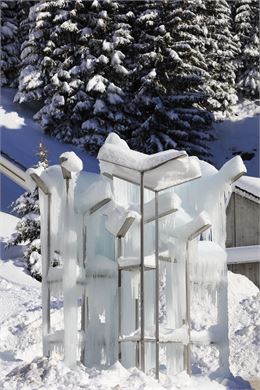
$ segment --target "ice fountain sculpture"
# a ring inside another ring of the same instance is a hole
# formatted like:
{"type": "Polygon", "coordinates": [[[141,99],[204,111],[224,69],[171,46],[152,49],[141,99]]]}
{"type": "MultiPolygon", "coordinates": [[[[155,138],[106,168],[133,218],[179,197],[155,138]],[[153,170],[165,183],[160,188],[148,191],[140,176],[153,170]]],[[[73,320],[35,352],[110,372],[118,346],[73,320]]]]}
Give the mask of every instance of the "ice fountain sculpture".
{"type": "Polygon", "coordinates": [[[104,367],[112,365],[118,358],[125,367],[138,366],[144,371],[154,370],[158,379],[160,370],[160,348],[164,349],[166,370],[173,375],[185,369],[191,373],[191,350],[193,344],[218,345],[220,353],[220,369],[228,372],[227,284],[225,246],[225,208],[231,192],[231,183],[246,171],[240,158],[236,157],[224,165],[220,171],[195,157],[190,157],[183,151],[170,150],[150,156],[131,150],[126,143],[112,132],[100,150],[98,156],[101,174],[94,174],[82,171],[82,163],[72,151],[60,156],[60,166],[52,166],[44,170],[40,168],[29,170],[28,176],[39,187],[41,219],[43,327],[43,352],[47,357],[54,350],[63,352],[65,363],[73,367],[80,359],[85,365],[104,367]],[[216,323],[202,331],[197,331],[191,328],[192,303],[195,298],[204,299],[205,295],[216,303],[217,313],[216,323]],[[51,321],[50,303],[52,296],[60,296],[63,301],[63,317],[64,329],[55,329],[51,321]],[[167,309],[164,323],[160,317],[160,302],[163,293],[167,309]],[[164,290],[159,286],[164,277],[166,281],[164,290]]]}
{"type": "Polygon", "coordinates": [[[218,345],[220,352],[220,369],[228,372],[228,339],[226,258],[224,249],[225,243],[225,209],[231,189],[231,183],[247,171],[240,157],[236,157],[224,165],[219,172],[212,166],[194,157],[188,157],[185,152],[172,150],[148,156],[129,149],[128,145],[116,135],[111,133],[98,153],[101,173],[113,181],[113,193],[117,202],[127,207],[133,203],[140,214],[140,219],[134,223],[124,239],[118,237],[118,252],[119,276],[118,280],[119,298],[119,357],[125,366],[138,365],[144,372],[154,368],[157,379],[159,375],[160,345],[166,345],[166,364],[168,372],[174,374],[185,369],[191,373],[190,351],[192,343],[211,344],[218,345]],[[202,334],[191,331],[191,289],[195,292],[202,289],[205,283],[212,298],[217,300],[218,310],[217,326],[213,326],[202,334]],[[159,283],[162,271],[166,271],[166,286],[167,324],[159,324],[159,300],[160,292],[159,283]],[[153,204],[154,213],[152,217],[147,213],[148,204],[153,204]],[[199,239],[208,239],[205,243],[199,239]]]}

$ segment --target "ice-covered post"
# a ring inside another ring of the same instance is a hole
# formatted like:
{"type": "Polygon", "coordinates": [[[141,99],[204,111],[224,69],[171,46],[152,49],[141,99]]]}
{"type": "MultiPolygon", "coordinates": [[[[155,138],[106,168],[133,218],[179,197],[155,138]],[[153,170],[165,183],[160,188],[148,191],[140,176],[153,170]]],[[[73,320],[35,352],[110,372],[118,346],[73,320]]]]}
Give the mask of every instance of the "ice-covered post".
{"type": "Polygon", "coordinates": [[[78,268],[77,263],[77,238],[74,205],[74,192],[77,174],[83,167],[82,161],[78,158],[74,152],[65,152],[60,157],[60,162],[63,175],[65,182],[64,196],[63,197],[65,206],[63,224],[63,243],[62,247],[63,267],[63,280],[64,302],[64,362],[70,367],[76,366],[77,361],[79,340],[78,335],[78,306],[77,283],[77,272],[78,268]]]}
{"type": "Polygon", "coordinates": [[[177,240],[177,245],[180,245],[184,243],[183,248],[185,247],[185,255],[184,259],[185,261],[184,268],[185,276],[183,281],[185,285],[185,292],[183,291],[185,298],[185,324],[187,327],[188,344],[187,342],[186,349],[184,359],[184,365],[189,375],[191,374],[191,353],[190,349],[191,345],[191,308],[190,285],[191,281],[190,268],[191,256],[190,243],[211,226],[211,223],[208,214],[205,212],[201,212],[199,215],[189,222],[179,227],[174,230],[173,235],[177,240]]]}
{"type": "MultiPolygon", "coordinates": [[[[229,346],[228,323],[228,286],[227,271],[227,267],[225,267],[224,274],[220,283],[217,290],[218,294],[217,302],[218,308],[218,322],[222,330],[221,334],[221,338],[219,341],[219,368],[218,372],[222,375],[227,375],[229,372],[229,346]]],[[[219,172],[219,179],[228,186],[230,186],[242,176],[246,173],[246,168],[240,156],[236,156],[223,165],[219,172]]],[[[225,241],[226,237],[226,221],[227,220],[223,221],[225,234],[223,236],[223,240],[225,241]]],[[[225,247],[225,242],[224,242],[220,242],[220,246],[221,245],[225,247]]]]}

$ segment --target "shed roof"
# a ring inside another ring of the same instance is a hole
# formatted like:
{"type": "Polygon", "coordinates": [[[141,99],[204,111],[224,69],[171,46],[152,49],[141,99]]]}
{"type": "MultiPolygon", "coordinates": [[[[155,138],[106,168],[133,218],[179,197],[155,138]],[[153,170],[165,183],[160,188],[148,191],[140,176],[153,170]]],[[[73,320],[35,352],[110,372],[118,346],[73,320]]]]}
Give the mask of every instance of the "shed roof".
{"type": "Polygon", "coordinates": [[[247,198],[255,202],[260,203],[260,178],[256,177],[244,176],[241,178],[236,182],[234,191],[239,194],[239,195],[247,198]]]}

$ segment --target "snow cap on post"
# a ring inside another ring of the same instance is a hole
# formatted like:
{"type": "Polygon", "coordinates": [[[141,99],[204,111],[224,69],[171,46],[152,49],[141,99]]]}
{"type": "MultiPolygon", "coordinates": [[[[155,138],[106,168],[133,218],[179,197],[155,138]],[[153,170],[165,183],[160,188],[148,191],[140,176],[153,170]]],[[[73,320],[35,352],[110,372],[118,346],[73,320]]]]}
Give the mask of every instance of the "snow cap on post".
{"type": "Polygon", "coordinates": [[[219,172],[223,175],[225,181],[230,184],[234,183],[237,180],[247,172],[247,170],[245,166],[241,157],[240,156],[236,156],[224,164],[221,168],[219,172]]]}
{"type": "Polygon", "coordinates": [[[73,152],[64,152],[64,153],[60,155],[60,162],[64,178],[68,178],[67,179],[71,178],[71,172],[76,173],[80,172],[83,168],[83,164],[81,159],[73,152]]]}

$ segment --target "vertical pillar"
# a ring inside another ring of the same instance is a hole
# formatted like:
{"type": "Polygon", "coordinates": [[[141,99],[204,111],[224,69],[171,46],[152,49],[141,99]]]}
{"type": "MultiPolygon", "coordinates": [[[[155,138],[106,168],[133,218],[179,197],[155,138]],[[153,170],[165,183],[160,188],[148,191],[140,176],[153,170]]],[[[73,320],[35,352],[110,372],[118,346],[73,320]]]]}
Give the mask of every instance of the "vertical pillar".
{"type": "MultiPolygon", "coordinates": [[[[41,244],[42,266],[42,325],[43,347],[43,356],[50,357],[50,351],[49,346],[46,339],[50,331],[50,287],[47,278],[50,265],[50,217],[50,213],[51,195],[48,193],[43,193],[39,195],[44,197],[44,209],[40,211],[45,214],[42,220],[45,221],[41,223],[41,244]]],[[[38,191],[42,191],[40,187],[38,191]]]]}
{"type": "MultiPolygon", "coordinates": [[[[122,272],[119,268],[118,273],[118,334],[120,338],[122,330],[121,321],[122,312],[121,308],[121,304],[122,284],[122,272]]],[[[117,255],[118,259],[121,255],[122,257],[122,238],[120,237],[117,239],[118,243],[117,255]]],[[[118,360],[121,361],[121,344],[119,341],[118,350],[118,360]]]]}
{"type": "Polygon", "coordinates": [[[186,351],[185,355],[186,365],[185,363],[186,369],[188,374],[191,375],[191,353],[190,349],[191,331],[191,323],[190,302],[190,285],[189,264],[189,260],[190,262],[189,255],[189,239],[186,244],[186,256],[185,271],[185,275],[186,295],[186,320],[188,335],[188,341],[189,341],[186,347],[186,351]]]}
{"type": "Polygon", "coordinates": [[[158,196],[158,192],[155,192],[155,267],[156,265],[155,274],[155,337],[156,341],[155,352],[155,373],[156,379],[159,379],[159,350],[160,346],[159,341],[159,287],[160,289],[159,282],[159,271],[160,273],[159,264],[159,223],[158,196]]]}
{"type": "MultiPolygon", "coordinates": [[[[83,292],[82,291],[81,314],[81,330],[83,333],[83,335],[86,331],[86,295],[85,286],[82,286],[83,292]]],[[[85,338],[81,348],[81,353],[80,360],[83,365],[85,362],[85,338]]]]}
{"type": "MultiPolygon", "coordinates": [[[[135,329],[137,330],[139,327],[139,303],[138,299],[135,299],[135,329]]],[[[140,363],[140,352],[139,343],[137,340],[136,345],[136,357],[135,359],[136,363],[136,367],[139,367],[140,363]]]]}
{"type": "Polygon", "coordinates": [[[64,240],[62,253],[63,259],[63,281],[64,303],[64,362],[70,367],[76,366],[77,361],[78,349],[79,345],[78,330],[78,307],[77,284],[77,238],[75,228],[74,199],[74,191],[73,182],[71,179],[71,172],[62,167],[62,171],[66,187],[65,197],[66,196],[64,224],[66,228],[64,232],[63,239],[64,240]]]}
{"type": "Polygon", "coordinates": [[[145,372],[145,344],[144,340],[145,330],[145,320],[144,303],[145,305],[144,298],[144,274],[145,270],[144,263],[144,174],[145,173],[141,172],[140,185],[140,213],[141,217],[140,224],[140,261],[141,265],[140,274],[140,329],[140,367],[143,372],[145,372]]]}
{"type": "Polygon", "coordinates": [[[218,307],[218,325],[223,327],[222,338],[219,342],[219,370],[218,370],[221,375],[228,375],[230,371],[229,368],[229,349],[228,326],[228,295],[227,268],[223,279],[220,283],[218,287],[217,305],[218,307]]]}

